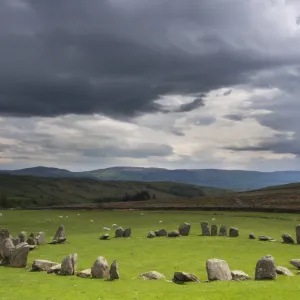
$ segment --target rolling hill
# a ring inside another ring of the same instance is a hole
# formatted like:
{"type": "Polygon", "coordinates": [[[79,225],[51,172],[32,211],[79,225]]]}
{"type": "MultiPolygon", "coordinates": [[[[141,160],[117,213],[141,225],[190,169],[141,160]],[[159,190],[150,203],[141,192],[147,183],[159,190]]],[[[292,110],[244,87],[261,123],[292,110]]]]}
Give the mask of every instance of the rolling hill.
{"type": "Polygon", "coordinates": [[[210,195],[217,195],[224,194],[229,191],[219,189],[168,182],[146,182],[124,181],[102,181],[86,178],[45,178],[39,177],[4,174],[0,174],[0,207],[21,207],[44,206],[60,205],[100,203],[104,201],[108,202],[113,201],[123,201],[125,196],[128,201],[138,194],[144,191],[148,192],[150,198],[154,198],[158,201],[169,199],[184,199],[194,197],[202,197],[210,195]]]}
{"type": "Polygon", "coordinates": [[[216,188],[226,189],[238,191],[242,191],[258,189],[270,186],[286,184],[296,182],[300,182],[300,171],[257,172],[257,171],[230,170],[212,169],[183,169],[171,170],[159,168],[124,167],[117,167],[81,172],[72,172],[67,170],[61,169],[41,167],[9,171],[0,171],[0,173],[15,175],[31,175],[41,177],[59,177],[76,178],[91,178],[104,181],[131,181],[156,182],[161,181],[176,182],[201,186],[208,186],[216,188]]]}

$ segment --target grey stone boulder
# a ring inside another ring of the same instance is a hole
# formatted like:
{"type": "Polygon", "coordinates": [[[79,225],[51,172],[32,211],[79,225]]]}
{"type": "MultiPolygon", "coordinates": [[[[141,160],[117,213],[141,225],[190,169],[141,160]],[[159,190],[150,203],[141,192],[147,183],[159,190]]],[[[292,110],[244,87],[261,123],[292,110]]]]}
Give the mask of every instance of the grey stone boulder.
{"type": "Polygon", "coordinates": [[[157,237],[167,236],[168,233],[167,232],[165,229],[159,229],[161,230],[157,230],[156,229],[155,234],[157,237]]]}
{"type": "Polygon", "coordinates": [[[107,260],[104,257],[100,256],[96,259],[96,260],[91,268],[91,274],[93,278],[108,278],[109,276],[109,269],[107,260]]]}
{"type": "Polygon", "coordinates": [[[188,236],[191,228],[191,224],[184,222],[186,223],[181,224],[178,229],[180,235],[183,236],[188,236]]]}
{"type": "Polygon", "coordinates": [[[124,231],[123,237],[127,238],[130,237],[131,237],[131,228],[126,228],[124,231]]]}
{"type": "Polygon", "coordinates": [[[218,234],[218,226],[216,224],[212,224],[211,227],[211,236],[217,236],[218,234]]]}
{"type": "Polygon", "coordinates": [[[45,233],[43,232],[39,232],[35,238],[36,242],[37,245],[41,245],[45,244],[45,233]]]}
{"type": "Polygon", "coordinates": [[[0,242],[8,238],[10,238],[10,234],[7,228],[1,228],[0,231],[0,242]]]}
{"type": "Polygon", "coordinates": [[[227,236],[228,235],[227,232],[227,227],[224,223],[223,225],[221,225],[219,232],[219,236],[227,236]]]}
{"type": "Polygon", "coordinates": [[[229,232],[229,237],[238,237],[239,235],[239,230],[238,229],[234,227],[230,227],[229,232]]]}
{"type": "Polygon", "coordinates": [[[8,265],[10,262],[10,257],[15,248],[15,247],[11,239],[10,238],[6,238],[0,242],[0,262],[2,259],[2,264],[4,265],[8,265]]]}
{"type": "Polygon", "coordinates": [[[276,273],[280,275],[288,276],[292,277],[290,276],[294,276],[294,275],[288,268],[280,266],[277,266],[276,269],[276,273]]]}
{"type": "Polygon", "coordinates": [[[155,238],[156,236],[154,232],[152,231],[150,231],[147,236],[147,238],[155,238]]]}
{"type": "Polygon", "coordinates": [[[109,274],[110,274],[110,278],[111,280],[115,280],[119,279],[119,271],[118,262],[115,260],[114,260],[110,267],[109,274]]]}
{"type": "Polygon", "coordinates": [[[60,244],[65,242],[66,240],[66,234],[65,227],[63,225],[59,225],[59,226],[55,234],[51,243],[49,244],[60,244]]]}
{"type": "Polygon", "coordinates": [[[259,236],[258,239],[260,241],[273,241],[275,240],[271,237],[267,236],[259,236]]]}
{"type": "Polygon", "coordinates": [[[122,227],[118,227],[115,232],[115,238],[120,238],[124,236],[124,229],[122,227]]]}
{"type": "Polygon", "coordinates": [[[103,240],[108,240],[110,235],[107,233],[104,234],[98,239],[103,240]]]}
{"type": "Polygon", "coordinates": [[[257,262],[255,272],[255,279],[258,280],[275,280],[277,277],[275,262],[275,260],[272,255],[267,255],[263,257],[257,262]]]}
{"type": "Polygon", "coordinates": [[[78,257],[77,253],[73,253],[75,254],[71,254],[65,257],[62,262],[61,265],[60,275],[66,276],[70,276],[75,275],[75,274],[77,270],[78,257]]]}
{"type": "Polygon", "coordinates": [[[300,259],[292,259],[290,262],[290,264],[297,268],[298,269],[300,269],[300,259]]]}
{"type": "Polygon", "coordinates": [[[30,245],[26,243],[20,243],[15,247],[11,253],[9,260],[9,266],[15,268],[24,268],[27,266],[27,262],[29,250],[30,252],[34,246],[30,245]]]}
{"type": "Polygon", "coordinates": [[[54,266],[53,266],[48,269],[47,274],[59,274],[61,270],[61,264],[59,264],[54,266]]]}
{"type": "Polygon", "coordinates": [[[202,232],[202,236],[209,236],[211,235],[209,225],[210,224],[206,221],[202,222],[200,224],[202,232]]]}
{"type": "Polygon", "coordinates": [[[256,239],[255,235],[252,233],[249,234],[249,239],[256,239]]]}
{"type": "Polygon", "coordinates": [[[28,238],[27,241],[28,244],[31,245],[37,245],[36,239],[35,238],[34,233],[31,233],[28,238]]]}
{"type": "Polygon", "coordinates": [[[175,272],[173,278],[173,282],[177,283],[192,282],[200,282],[200,279],[195,275],[190,273],[184,272],[175,272]]]}
{"type": "Polygon", "coordinates": [[[54,266],[60,265],[56,262],[55,262],[47,260],[36,259],[33,263],[31,269],[31,271],[47,271],[54,266]]]}
{"type": "Polygon", "coordinates": [[[180,235],[178,231],[176,230],[172,231],[167,233],[169,234],[166,236],[171,237],[180,237],[180,235]]]}
{"type": "Polygon", "coordinates": [[[206,269],[209,281],[217,281],[215,280],[221,281],[232,280],[232,277],[230,269],[227,262],[225,260],[217,259],[213,258],[215,259],[208,259],[206,262],[206,269]]]}
{"type": "Polygon", "coordinates": [[[231,270],[232,280],[239,281],[249,280],[251,279],[249,275],[246,273],[242,271],[238,270],[233,270],[232,272],[231,270]]]}
{"type": "Polygon", "coordinates": [[[77,276],[83,278],[87,278],[91,277],[91,269],[87,269],[83,270],[77,273],[77,276]]]}
{"type": "Polygon", "coordinates": [[[294,244],[295,242],[293,238],[290,234],[285,233],[281,235],[283,236],[282,237],[283,243],[288,244],[294,244]]]}
{"type": "Polygon", "coordinates": [[[146,280],[156,280],[165,279],[165,276],[162,274],[156,271],[152,271],[148,272],[140,274],[140,277],[146,280]]]}
{"type": "Polygon", "coordinates": [[[12,241],[14,246],[16,246],[21,243],[20,240],[20,238],[13,238],[12,241]]]}
{"type": "Polygon", "coordinates": [[[20,243],[25,242],[26,242],[27,238],[27,233],[25,231],[21,231],[18,236],[20,240],[20,243]]]}
{"type": "Polygon", "coordinates": [[[296,226],[296,238],[297,244],[300,244],[300,224],[296,226]]]}

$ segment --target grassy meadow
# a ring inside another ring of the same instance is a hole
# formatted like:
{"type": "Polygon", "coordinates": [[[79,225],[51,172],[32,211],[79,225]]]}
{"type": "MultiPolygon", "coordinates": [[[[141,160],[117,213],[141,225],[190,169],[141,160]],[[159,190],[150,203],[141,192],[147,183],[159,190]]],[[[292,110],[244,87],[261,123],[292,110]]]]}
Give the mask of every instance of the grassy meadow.
{"type": "Polygon", "coordinates": [[[291,258],[300,258],[300,245],[286,245],[281,243],[281,234],[285,232],[295,235],[295,227],[300,221],[300,215],[288,214],[229,212],[144,212],[144,216],[138,211],[19,211],[3,211],[0,220],[0,227],[7,227],[14,236],[23,229],[28,233],[42,231],[46,232],[47,242],[51,240],[59,224],[65,225],[69,244],[55,245],[43,245],[29,254],[27,269],[16,269],[0,267],[0,300],[21,299],[26,300],[34,297],[39,300],[48,299],[83,299],[122,299],[126,300],[145,299],[170,299],[174,300],[197,299],[213,300],[240,299],[297,299],[300,291],[300,276],[296,275],[297,270],[288,263],[291,258]],[[139,278],[140,273],[155,270],[164,274],[168,280],[172,279],[174,271],[184,271],[194,273],[203,281],[207,279],[205,263],[208,258],[225,259],[232,270],[237,269],[243,270],[253,277],[257,260],[267,254],[274,255],[277,265],[289,267],[295,275],[294,277],[280,277],[275,281],[216,282],[206,283],[192,283],[180,285],[164,281],[145,281],[139,278]],[[39,272],[28,272],[34,259],[46,259],[60,262],[67,254],[78,252],[78,270],[90,268],[98,256],[105,256],[109,264],[115,259],[119,261],[120,280],[112,282],[96,279],[85,279],[74,276],[66,277],[39,272]],[[240,238],[211,237],[200,237],[200,224],[201,220],[220,225],[234,226],[240,228],[240,238]],[[190,237],[168,238],[164,237],[151,239],[146,238],[148,231],[163,228],[167,230],[177,229],[180,222],[190,222],[192,226],[190,237]],[[127,239],[123,238],[104,241],[98,240],[105,226],[111,227],[112,223],[132,228],[132,237],[127,239]],[[263,242],[247,239],[250,231],[257,235],[267,235],[277,239],[277,242],[263,242]]]}

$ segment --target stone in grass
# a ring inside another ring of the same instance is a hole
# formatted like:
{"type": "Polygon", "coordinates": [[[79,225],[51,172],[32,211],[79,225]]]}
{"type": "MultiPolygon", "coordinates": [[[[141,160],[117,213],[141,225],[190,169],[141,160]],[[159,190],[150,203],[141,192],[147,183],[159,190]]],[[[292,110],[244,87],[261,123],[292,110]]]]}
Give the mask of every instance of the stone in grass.
{"type": "Polygon", "coordinates": [[[229,230],[229,236],[232,237],[238,237],[239,235],[239,230],[237,228],[233,227],[232,226],[229,230]]]}
{"type": "Polygon", "coordinates": [[[36,239],[35,238],[34,233],[31,233],[28,238],[27,241],[28,244],[31,245],[37,245],[36,239]]]}
{"type": "Polygon", "coordinates": [[[297,225],[296,228],[296,238],[297,244],[300,244],[300,225],[297,225]]]}
{"type": "Polygon", "coordinates": [[[115,232],[115,238],[119,238],[123,237],[124,233],[124,229],[122,227],[118,227],[115,232]]]}
{"type": "Polygon", "coordinates": [[[280,266],[277,266],[276,269],[276,273],[280,275],[289,276],[294,276],[294,275],[288,268],[280,266]]]}
{"type": "Polygon", "coordinates": [[[47,260],[36,259],[33,263],[31,269],[31,271],[48,271],[51,267],[59,265],[57,262],[55,262],[47,260]]]}
{"type": "Polygon", "coordinates": [[[91,277],[91,269],[87,269],[83,270],[77,273],[77,276],[83,278],[87,278],[91,277]]]}
{"type": "Polygon", "coordinates": [[[147,236],[147,238],[155,238],[156,236],[154,232],[152,231],[150,231],[147,236]]]}
{"type": "Polygon", "coordinates": [[[127,238],[131,236],[131,228],[126,228],[124,231],[123,237],[127,238]]]}
{"type": "Polygon", "coordinates": [[[272,237],[266,236],[260,236],[258,237],[259,241],[275,241],[272,237]]]}
{"type": "Polygon", "coordinates": [[[202,232],[202,236],[209,236],[211,235],[209,227],[209,223],[206,221],[202,222],[200,224],[202,232]]]}
{"type": "Polygon", "coordinates": [[[277,277],[275,262],[275,260],[272,255],[267,255],[263,257],[257,262],[255,272],[255,279],[258,280],[275,280],[277,277]]]}
{"type": "Polygon", "coordinates": [[[91,268],[91,274],[93,278],[108,278],[109,276],[109,269],[107,260],[104,257],[100,256],[96,259],[96,260],[91,268]]]}
{"type": "Polygon", "coordinates": [[[165,229],[159,229],[161,230],[157,230],[156,229],[155,234],[157,237],[167,236],[168,233],[167,232],[165,229]]]}
{"type": "Polygon", "coordinates": [[[61,266],[60,275],[68,276],[75,275],[77,268],[78,256],[75,252],[75,254],[71,254],[65,257],[62,262],[61,266]]]}
{"type": "Polygon", "coordinates": [[[14,248],[10,255],[9,260],[9,266],[15,268],[25,268],[27,265],[27,260],[29,251],[33,250],[35,247],[35,246],[27,244],[28,243],[20,243],[14,248]]]}
{"type": "Polygon", "coordinates": [[[187,223],[184,223],[180,225],[178,229],[180,235],[183,236],[188,236],[191,228],[191,224],[187,223]]]}
{"type": "Polygon", "coordinates": [[[109,274],[110,274],[110,278],[111,280],[115,280],[119,279],[119,271],[118,262],[115,260],[114,260],[110,267],[109,274]]]}
{"type": "Polygon", "coordinates": [[[232,272],[231,270],[232,280],[239,281],[249,280],[251,279],[249,275],[246,273],[242,271],[238,270],[233,270],[232,272]]]}
{"type": "Polygon", "coordinates": [[[293,237],[289,234],[286,233],[282,234],[283,243],[288,244],[293,244],[295,243],[293,237]]]}
{"type": "Polygon", "coordinates": [[[98,239],[103,240],[108,240],[110,235],[107,233],[104,234],[98,239]]]}
{"type": "Polygon", "coordinates": [[[173,282],[176,283],[194,282],[200,282],[200,279],[195,275],[190,273],[184,272],[175,272],[173,278],[173,282]]]}
{"type": "Polygon", "coordinates": [[[165,279],[165,276],[162,274],[156,271],[152,271],[148,272],[140,274],[140,277],[146,280],[154,280],[165,279]]]}
{"type": "Polygon", "coordinates": [[[25,242],[26,242],[27,233],[25,231],[21,231],[18,236],[20,240],[20,243],[25,242]]]}
{"type": "Polygon", "coordinates": [[[176,230],[172,231],[167,233],[169,234],[166,236],[171,237],[180,237],[180,235],[178,231],[176,230]]]}
{"type": "Polygon", "coordinates": [[[61,264],[59,264],[54,266],[53,266],[48,269],[47,274],[59,274],[61,270],[61,264]]]}
{"type": "Polygon", "coordinates": [[[206,268],[209,282],[210,281],[217,281],[215,280],[221,281],[232,280],[232,277],[230,269],[227,262],[225,260],[217,259],[208,259],[206,262],[206,268]]]}
{"type": "Polygon", "coordinates": [[[223,225],[221,225],[219,232],[219,236],[227,236],[227,227],[224,223],[223,225]]]}
{"type": "Polygon", "coordinates": [[[252,233],[249,234],[249,239],[255,239],[256,238],[254,234],[252,233]]]}
{"type": "Polygon", "coordinates": [[[290,264],[297,268],[298,269],[300,269],[300,259],[292,259],[290,262],[290,264]]]}
{"type": "Polygon", "coordinates": [[[66,241],[66,234],[65,229],[63,225],[59,225],[59,226],[51,243],[49,244],[58,244],[65,243],[66,241]]]}
{"type": "Polygon", "coordinates": [[[45,233],[43,232],[39,232],[37,236],[35,237],[37,245],[41,245],[45,244],[45,233]]]}
{"type": "Polygon", "coordinates": [[[211,236],[217,236],[218,234],[218,226],[216,224],[212,224],[211,227],[211,236]]]}

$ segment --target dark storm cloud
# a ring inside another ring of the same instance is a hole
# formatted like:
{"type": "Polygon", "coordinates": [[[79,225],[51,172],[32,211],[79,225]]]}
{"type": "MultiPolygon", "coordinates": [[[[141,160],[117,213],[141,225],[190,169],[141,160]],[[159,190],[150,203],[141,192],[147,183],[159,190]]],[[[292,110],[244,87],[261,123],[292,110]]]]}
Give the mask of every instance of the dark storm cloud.
{"type": "MultiPolygon", "coordinates": [[[[260,16],[256,14],[258,6],[247,1],[215,0],[213,6],[211,0],[179,0],[141,0],[137,1],[117,0],[68,0],[60,1],[36,0],[0,1],[0,113],[4,115],[27,116],[54,116],[68,114],[88,114],[99,113],[119,118],[126,118],[147,112],[163,111],[163,107],[153,102],[161,95],[170,93],[189,94],[204,92],[217,88],[247,82],[252,72],[288,63],[290,58],[273,55],[266,51],[258,51],[254,41],[254,47],[244,41],[244,33],[251,28],[251,22],[260,16]]],[[[201,106],[200,99],[181,107],[179,111],[186,112],[201,106]]]]}

